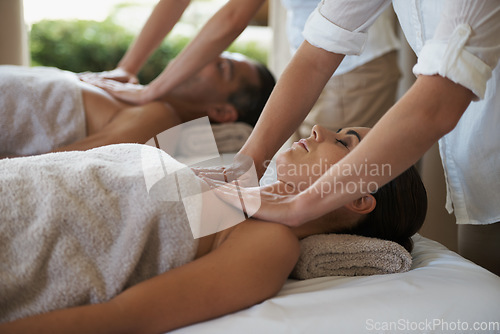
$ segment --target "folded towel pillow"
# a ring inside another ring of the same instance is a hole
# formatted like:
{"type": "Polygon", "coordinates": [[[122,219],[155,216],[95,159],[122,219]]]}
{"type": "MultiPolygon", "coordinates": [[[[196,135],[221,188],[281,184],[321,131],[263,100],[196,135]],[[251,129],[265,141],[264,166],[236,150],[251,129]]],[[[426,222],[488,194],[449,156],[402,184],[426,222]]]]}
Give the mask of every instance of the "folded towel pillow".
{"type": "Polygon", "coordinates": [[[246,123],[242,122],[236,122],[232,123],[228,123],[212,124],[212,128],[217,146],[220,153],[230,153],[239,151],[243,146],[250,135],[253,129],[253,127],[246,123]]]}
{"type": "Polygon", "coordinates": [[[229,123],[211,124],[211,133],[207,122],[192,126],[184,126],[182,130],[176,152],[177,156],[190,156],[203,155],[214,150],[214,140],[219,153],[230,153],[239,151],[250,135],[253,128],[248,124],[241,122],[229,123]]]}
{"type": "Polygon", "coordinates": [[[306,279],[329,276],[362,276],[382,274],[406,272],[410,269],[412,260],[410,253],[403,247],[395,242],[373,238],[354,235],[340,234],[322,234],[310,236],[300,241],[301,249],[301,253],[298,261],[290,276],[291,278],[300,279],[306,279]]]}

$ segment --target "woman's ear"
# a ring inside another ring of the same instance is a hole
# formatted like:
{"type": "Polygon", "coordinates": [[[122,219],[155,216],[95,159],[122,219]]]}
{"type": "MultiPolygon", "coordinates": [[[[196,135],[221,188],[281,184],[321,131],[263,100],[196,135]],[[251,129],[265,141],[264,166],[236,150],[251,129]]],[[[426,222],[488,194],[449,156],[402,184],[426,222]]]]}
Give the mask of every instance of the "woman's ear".
{"type": "Polygon", "coordinates": [[[207,115],[211,121],[219,123],[228,123],[235,122],[238,118],[238,113],[235,107],[231,104],[227,103],[212,105],[207,108],[207,115]]]}
{"type": "Polygon", "coordinates": [[[373,195],[369,194],[362,197],[353,201],[350,203],[345,205],[345,207],[354,212],[361,214],[367,214],[374,210],[376,206],[376,200],[373,195]]]}

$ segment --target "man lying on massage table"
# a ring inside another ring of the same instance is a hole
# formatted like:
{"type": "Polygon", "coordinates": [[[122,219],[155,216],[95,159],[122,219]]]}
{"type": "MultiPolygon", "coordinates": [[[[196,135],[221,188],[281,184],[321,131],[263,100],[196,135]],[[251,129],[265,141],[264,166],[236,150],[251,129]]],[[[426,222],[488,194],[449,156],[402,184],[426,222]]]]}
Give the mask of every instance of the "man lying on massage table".
{"type": "MultiPolygon", "coordinates": [[[[55,151],[83,150],[116,143],[144,143],[154,136],[175,125],[207,115],[212,122],[219,123],[241,121],[254,126],[275,82],[273,77],[266,67],[240,55],[225,52],[197,74],[157,101],[140,106],[131,105],[118,100],[102,89],[80,80],[76,74],[54,68],[36,67],[0,66],[0,116],[2,120],[0,127],[0,158],[40,154],[55,151]]],[[[111,81],[109,85],[130,85],[111,81]]]]}

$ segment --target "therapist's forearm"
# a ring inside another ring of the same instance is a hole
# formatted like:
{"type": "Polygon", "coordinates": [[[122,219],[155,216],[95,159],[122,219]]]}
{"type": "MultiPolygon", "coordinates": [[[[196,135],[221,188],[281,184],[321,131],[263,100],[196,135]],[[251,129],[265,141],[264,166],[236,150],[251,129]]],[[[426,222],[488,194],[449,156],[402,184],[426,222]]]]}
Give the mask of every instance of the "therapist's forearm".
{"type": "Polygon", "coordinates": [[[155,50],[177,22],[189,4],[191,0],[161,0],[156,6],[138,36],[117,66],[122,68],[129,73],[136,75],[154,50],[155,50]]]}
{"type": "Polygon", "coordinates": [[[250,137],[246,142],[240,153],[250,156],[254,159],[257,170],[260,175],[264,172],[263,164],[266,160],[271,159],[276,152],[298,127],[307,115],[319,96],[325,85],[342,60],[344,55],[332,53],[312,46],[308,42],[304,42],[299,48],[278,81],[250,137]]]}
{"type": "Polygon", "coordinates": [[[206,65],[212,61],[232,43],[241,33],[247,26],[252,18],[261,6],[264,0],[230,0],[227,4],[222,7],[205,25],[198,34],[167,67],[153,82],[146,87],[145,96],[145,100],[152,100],[158,98],[184,81],[200,70],[206,65]]]}
{"type": "Polygon", "coordinates": [[[471,91],[445,78],[438,76],[420,76],[407,94],[386,113],[355,149],[324,175],[307,191],[301,194],[298,202],[298,213],[303,212],[304,216],[296,218],[302,222],[338,208],[351,201],[359,198],[373,190],[374,186],[382,186],[403,172],[417,161],[436,141],[454,128],[462,115],[473,98],[471,91]],[[302,208],[306,208],[314,203],[315,212],[307,212],[302,208]]]}

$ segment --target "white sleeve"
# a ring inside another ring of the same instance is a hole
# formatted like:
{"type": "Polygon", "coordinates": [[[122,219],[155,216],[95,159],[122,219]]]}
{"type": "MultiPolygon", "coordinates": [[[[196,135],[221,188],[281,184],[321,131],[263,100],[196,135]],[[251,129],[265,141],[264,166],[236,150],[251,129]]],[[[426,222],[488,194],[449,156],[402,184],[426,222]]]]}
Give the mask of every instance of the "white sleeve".
{"type": "Polygon", "coordinates": [[[483,98],[486,88],[486,83],[491,76],[492,71],[497,65],[500,55],[500,0],[478,0],[474,1],[462,0],[447,0],[444,7],[441,18],[433,38],[425,43],[419,55],[418,62],[412,71],[417,75],[433,75],[438,74],[451,80],[469,89],[479,98],[483,98]]]}
{"type": "Polygon", "coordinates": [[[391,0],[322,0],[318,6],[312,13],[308,19],[303,32],[304,38],[312,45],[323,49],[327,51],[332,52],[349,55],[357,55],[361,53],[367,38],[366,32],[376,19],[387,7],[391,2],[391,0]]]}

